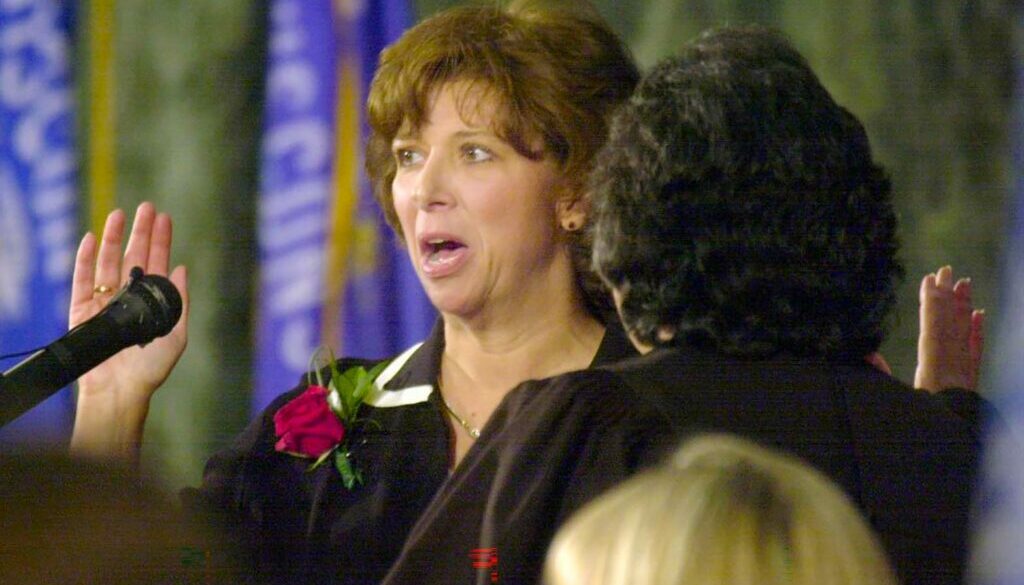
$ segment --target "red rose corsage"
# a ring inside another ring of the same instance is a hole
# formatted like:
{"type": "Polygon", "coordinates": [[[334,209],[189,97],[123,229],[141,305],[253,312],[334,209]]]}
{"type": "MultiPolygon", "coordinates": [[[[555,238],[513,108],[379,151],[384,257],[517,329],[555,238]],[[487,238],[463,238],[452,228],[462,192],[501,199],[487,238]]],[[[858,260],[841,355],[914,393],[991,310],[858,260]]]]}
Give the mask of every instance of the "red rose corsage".
{"type": "MultiPolygon", "coordinates": [[[[274,446],[277,451],[297,457],[315,459],[307,470],[312,471],[332,457],[346,488],[351,489],[363,481],[360,470],[353,464],[349,439],[365,425],[376,421],[358,418],[360,408],[373,386],[373,382],[388,362],[381,362],[368,371],[362,367],[354,367],[341,372],[336,367],[334,358],[328,350],[331,377],[325,386],[321,367],[311,368],[309,387],[300,395],[283,406],[275,413],[273,419],[278,440],[274,446]],[[316,384],[311,378],[316,375],[316,384]]],[[[318,350],[312,361],[315,363],[325,350],[318,350]]]]}

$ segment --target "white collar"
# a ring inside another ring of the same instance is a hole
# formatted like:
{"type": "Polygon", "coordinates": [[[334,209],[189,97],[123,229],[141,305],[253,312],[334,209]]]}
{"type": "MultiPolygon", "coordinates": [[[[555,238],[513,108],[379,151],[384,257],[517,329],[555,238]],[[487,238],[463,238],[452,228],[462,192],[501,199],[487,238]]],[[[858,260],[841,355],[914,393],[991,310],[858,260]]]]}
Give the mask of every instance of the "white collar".
{"type": "Polygon", "coordinates": [[[429,384],[412,386],[404,388],[390,390],[384,388],[397,374],[405,365],[413,355],[424,343],[420,342],[414,345],[392,360],[381,372],[375,380],[372,388],[364,399],[364,403],[377,408],[386,408],[397,407],[426,402],[433,391],[433,385],[429,384]]]}

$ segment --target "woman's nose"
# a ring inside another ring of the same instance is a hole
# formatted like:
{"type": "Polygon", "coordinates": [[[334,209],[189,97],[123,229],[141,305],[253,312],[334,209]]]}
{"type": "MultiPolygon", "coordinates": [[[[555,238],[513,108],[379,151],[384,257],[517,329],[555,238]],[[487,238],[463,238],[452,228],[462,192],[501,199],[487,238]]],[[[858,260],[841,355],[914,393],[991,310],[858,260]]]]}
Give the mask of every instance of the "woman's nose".
{"type": "Polygon", "coordinates": [[[430,155],[425,161],[418,175],[416,184],[413,191],[413,200],[422,211],[450,205],[453,200],[450,173],[442,157],[435,155],[430,155]]]}

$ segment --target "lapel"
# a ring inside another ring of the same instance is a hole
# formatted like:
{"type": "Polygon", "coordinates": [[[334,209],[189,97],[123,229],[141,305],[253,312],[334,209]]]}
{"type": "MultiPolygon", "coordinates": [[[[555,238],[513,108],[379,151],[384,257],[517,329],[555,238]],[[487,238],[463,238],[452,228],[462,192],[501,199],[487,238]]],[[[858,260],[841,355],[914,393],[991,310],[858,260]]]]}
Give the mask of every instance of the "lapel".
{"type": "Polygon", "coordinates": [[[443,323],[438,318],[426,340],[411,347],[393,359],[377,378],[373,388],[365,401],[368,405],[378,408],[389,408],[427,402],[433,392],[440,366],[441,357],[444,347],[443,323]]]}

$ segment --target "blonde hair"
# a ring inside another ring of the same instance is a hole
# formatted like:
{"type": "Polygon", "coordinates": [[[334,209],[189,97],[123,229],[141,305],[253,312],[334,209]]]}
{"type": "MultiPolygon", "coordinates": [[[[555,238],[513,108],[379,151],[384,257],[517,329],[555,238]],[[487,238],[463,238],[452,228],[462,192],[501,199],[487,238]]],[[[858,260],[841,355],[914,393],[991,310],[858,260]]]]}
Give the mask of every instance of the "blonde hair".
{"type": "Polygon", "coordinates": [[[547,559],[545,579],[549,585],[896,585],[896,580],[881,547],[853,504],[828,478],[798,460],[731,436],[711,435],[688,442],[664,466],[640,474],[584,507],[564,525],[554,540],[547,559]]]}

